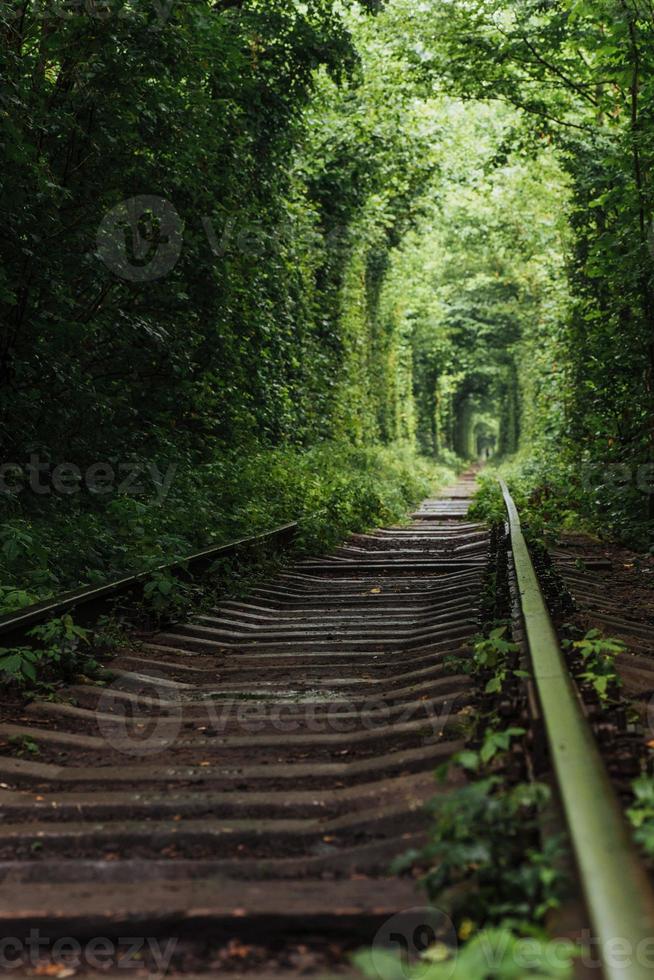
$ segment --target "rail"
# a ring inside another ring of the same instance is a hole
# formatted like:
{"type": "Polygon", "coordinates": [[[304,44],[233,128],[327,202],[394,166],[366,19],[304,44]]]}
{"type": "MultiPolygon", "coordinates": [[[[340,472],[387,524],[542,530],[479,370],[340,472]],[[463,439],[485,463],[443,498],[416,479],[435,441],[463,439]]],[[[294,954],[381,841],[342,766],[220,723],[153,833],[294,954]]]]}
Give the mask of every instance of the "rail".
{"type": "Polygon", "coordinates": [[[605,980],[652,980],[651,966],[638,961],[638,952],[651,947],[654,936],[654,892],[635,847],[566,663],[529,553],[516,506],[505,483],[500,481],[508,516],[514,562],[533,674],[548,740],[551,761],[580,879],[587,910],[602,959],[605,980]],[[621,950],[613,958],[606,951],[617,950],[617,943],[621,950]]]}
{"type": "Polygon", "coordinates": [[[294,538],[298,528],[296,521],[269,531],[221,545],[214,546],[181,559],[159,565],[149,570],[103,584],[75,590],[24,608],[0,618],[0,637],[3,643],[16,643],[23,639],[29,629],[52,618],[75,610],[82,625],[96,622],[104,610],[109,608],[115,599],[129,595],[136,598],[152,575],[161,572],[169,572],[182,578],[207,571],[215,562],[232,557],[244,549],[261,546],[277,546],[287,544],[294,538]]]}

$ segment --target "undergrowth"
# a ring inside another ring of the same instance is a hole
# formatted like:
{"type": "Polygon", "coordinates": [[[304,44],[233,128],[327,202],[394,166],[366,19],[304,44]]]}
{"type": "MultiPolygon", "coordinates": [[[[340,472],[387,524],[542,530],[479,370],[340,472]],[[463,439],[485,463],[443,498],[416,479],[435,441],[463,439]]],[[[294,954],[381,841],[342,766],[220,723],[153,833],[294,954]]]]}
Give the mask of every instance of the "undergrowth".
{"type": "Polygon", "coordinates": [[[33,642],[28,645],[9,648],[0,648],[0,679],[21,689],[29,690],[43,687],[51,677],[65,683],[73,681],[77,674],[94,675],[100,668],[91,650],[91,633],[77,624],[69,614],[50,620],[30,630],[27,635],[33,642]]]}
{"type": "MultiPolygon", "coordinates": [[[[431,822],[427,845],[404,855],[392,869],[419,875],[431,904],[450,919],[461,947],[458,951],[440,942],[424,943],[415,962],[402,961],[392,950],[374,948],[358,953],[354,963],[372,980],[495,980],[571,980],[575,953],[572,943],[551,943],[546,932],[546,917],[559,907],[569,885],[563,867],[567,844],[561,835],[542,839],[541,822],[552,797],[549,786],[531,779],[524,765],[524,729],[506,720],[520,717],[525,694],[519,647],[511,637],[509,622],[494,619],[475,642],[472,658],[459,658],[454,666],[474,676],[482,694],[474,715],[468,746],[437,772],[438,781],[450,784],[429,803],[431,822]]],[[[496,577],[488,586],[497,590],[496,577]]]]}
{"type": "MultiPolygon", "coordinates": [[[[435,463],[417,455],[407,446],[355,448],[341,444],[325,443],[309,450],[287,448],[229,455],[199,468],[178,467],[164,495],[79,494],[68,497],[26,495],[3,499],[4,520],[0,528],[0,616],[82,584],[97,584],[130,572],[142,571],[185,556],[195,550],[261,532],[297,519],[301,522],[298,544],[304,551],[326,551],[348,533],[401,519],[409,508],[456,475],[453,466],[435,463]]],[[[157,585],[151,587],[156,600],[157,585]]]]}
{"type": "Polygon", "coordinates": [[[557,907],[566,883],[556,868],[563,851],[563,839],[554,836],[541,845],[539,825],[541,815],[550,802],[550,788],[531,779],[524,765],[526,730],[510,721],[520,718],[524,704],[524,688],[519,645],[513,642],[508,624],[492,624],[476,641],[468,668],[482,694],[476,709],[474,725],[467,747],[437,771],[437,779],[444,784],[457,770],[467,775],[463,785],[449,785],[446,792],[437,794],[428,807],[432,816],[429,844],[423,850],[410,853],[402,859],[402,867],[414,866],[423,870],[423,881],[430,899],[451,915],[459,933],[474,934],[489,927],[509,929],[519,935],[538,935],[549,912],[557,907]]]}
{"type": "Polygon", "coordinates": [[[79,499],[61,511],[55,506],[3,527],[0,570],[8,584],[0,588],[0,615],[12,612],[69,587],[106,580],[126,572],[152,569],[140,602],[105,619],[92,634],[78,626],[70,615],[55,619],[29,632],[26,646],[0,649],[0,678],[26,694],[71,680],[76,674],[94,675],[98,667],[96,658],[128,642],[128,628],[136,624],[148,628],[180,620],[214,605],[221,597],[240,598],[255,585],[271,577],[293,555],[326,552],[350,532],[402,520],[410,507],[455,477],[455,469],[417,456],[405,446],[361,450],[326,444],[317,450],[267,452],[242,461],[237,468],[220,470],[219,464],[187,475],[172,485],[168,497],[159,504],[148,504],[129,497],[116,497],[98,512],[79,499]],[[271,553],[262,545],[249,546],[235,556],[220,560],[196,579],[152,567],[184,556],[199,548],[255,534],[297,519],[300,526],[290,551],[271,553]]]}
{"type": "Polygon", "coordinates": [[[473,504],[472,517],[492,522],[506,519],[501,491],[496,478],[501,477],[506,481],[531,539],[554,540],[563,532],[585,533],[597,538],[615,540],[637,551],[654,551],[653,527],[647,512],[648,489],[639,475],[620,466],[590,469],[574,461],[567,464],[560,459],[540,460],[536,457],[510,459],[489,468],[480,477],[480,489],[473,504]]]}

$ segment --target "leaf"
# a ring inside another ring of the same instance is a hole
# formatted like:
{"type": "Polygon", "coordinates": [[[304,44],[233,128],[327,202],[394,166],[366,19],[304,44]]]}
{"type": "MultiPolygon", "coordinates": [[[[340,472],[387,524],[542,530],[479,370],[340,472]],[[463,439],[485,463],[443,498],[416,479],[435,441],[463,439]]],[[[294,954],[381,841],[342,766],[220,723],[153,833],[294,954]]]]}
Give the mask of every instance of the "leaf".
{"type": "Polygon", "coordinates": [[[503,684],[504,674],[498,675],[491,679],[487,684],[485,689],[485,693],[490,694],[500,693],[503,688],[503,684]]]}
{"type": "Polygon", "coordinates": [[[357,953],[352,957],[352,962],[355,967],[372,980],[407,980],[406,968],[397,955],[382,949],[364,950],[357,953]]]}
{"type": "Polygon", "coordinates": [[[474,771],[479,768],[479,756],[477,753],[470,750],[464,750],[456,755],[455,760],[457,765],[469,770],[474,771]]]}

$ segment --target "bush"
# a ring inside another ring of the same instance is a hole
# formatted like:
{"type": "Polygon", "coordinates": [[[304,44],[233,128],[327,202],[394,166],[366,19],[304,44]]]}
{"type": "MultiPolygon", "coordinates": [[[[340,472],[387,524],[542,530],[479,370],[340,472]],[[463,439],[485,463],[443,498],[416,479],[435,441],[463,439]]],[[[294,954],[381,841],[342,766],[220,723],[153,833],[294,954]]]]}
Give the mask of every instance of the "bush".
{"type": "Polygon", "coordinates": [[[325,551],[350,532],[400,520],[411,506],[455,476],[451,468],[422,459],[406,446],[355,448],[343,444],[323,443],[314,448],[256,449],[244,456],[233,452],[201,467],[179,466],[164,495],[137,496],[116,493],[104,498],[81,494],[66,498],[50,497],[34,506],[30,500],[11,524],[21,531],[11,539],[17,544],[0,552],[0,593],[3,613],[77,585],[101,582],[131,571],[140,571],[183,556],[201,548],[261,532],[294,520],[300,520],[300,545],[304,551],[325,551]]]}

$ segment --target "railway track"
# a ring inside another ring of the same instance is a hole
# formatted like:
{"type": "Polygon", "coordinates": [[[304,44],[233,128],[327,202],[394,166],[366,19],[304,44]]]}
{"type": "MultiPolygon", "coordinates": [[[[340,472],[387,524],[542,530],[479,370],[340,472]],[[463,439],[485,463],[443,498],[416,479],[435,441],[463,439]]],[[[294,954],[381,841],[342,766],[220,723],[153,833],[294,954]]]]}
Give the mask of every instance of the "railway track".
{"type": "Polygon", "coordinates": [[[39,747],[38,759],[1,757],[0,777],[6,786],[0,799],[0,875],[4,892],[13,899],[1,909],[6,931],[37,925],[48,934],[74,931],[103,936],[138,921],[143,929],[159,930],[172,921],[182,931],[211,922],[214,936],[233,936],[236,918],[240,934],[323,932],[367,936],[392,913],[422,903],[414,882],[388,877],[389,859],[408,848],[425,824],[420,806],[433,794],[433,769],[463,747],[456,716],[474,697],[470,677],[452,675],[443,662],[478,632],[481,594],[489,557],[489,531],[465,518],[475,479],[464,479],[444,500],[426,502],[408,526],[355,536],[328,558],[303,560],[242,602],[226,602],[196,621],[150,637],[139,652],[118,657],[111,665],[117,677],[110,687],[72,686],[59,701],[31,703],[18,724],[2,724],[4,739],[29,739],[39,747]]]}
{"type": "MultiPolygon", "coordinates": [[[[54,700],[35,701],[0,726],[5,749],[0,758],[0,919],[3,935],[19,937],[36,928],[51,940],[64,936],[169,936],[183,944],[210,935],[213,949],[238,941],[304,948],[317,940],[329,949],[325,960],[369,940],[390,917],[425,903],[414,880],[389,875],[390,860],[422,841],[427,823],[422,806],[435,794],[433,771],[465,746],[464,720],[478,696],[470,676],[453,674],[447,659],[467,652],[480,628],[484,586],[492,562],[490,530],[467,517],[476,479],[471,473],[437,500],[427,500],[406,525],[353,536],[330,556],[301,560],[241,601],[227,601],[194,620],[146,637],[139,649],[122,651],[111,663],[112,679],[107,685],[75,684],[54,700]]],[[[654,928],[654,913],[648,884],[626,836],[607,780],[599,774],[593,784],[613,816],[593,837],[592,862],[612,833],[614,857],[621,863],[621,904],[633,921],[611,919],[610,909],[591,910],[592,926],[603,937],[617,928],[635,940],[654,928]]],[[[513,547],[536,675],[548,614],[536,606],[540,590],[520,578],[530,574],[516,513],[512,517],[513,547]]],[[[584,752],[592,752],[578,700],[569,715],[585,734],[584,752]]],[[[605,979],[640,980],[646,973],[604,971],[605,979]]],[[[616,867],[601,858],[603,896],[616,867]]],[[[557,755],[556,719],[548,719],[552,754],[557,755]]],[[[582,877],[590,874],[582,831],[582,877]]],[[[603,772],[599,755],[584,771],[603,772]]],[[[553,632],[547,637],[546,652],[558,647],[553,632]]],[[[576,700],[567,674],[562,687],[576,700]]],[[[589,818],[582,812],[568,818],[581,821],[589,818]]]]}

